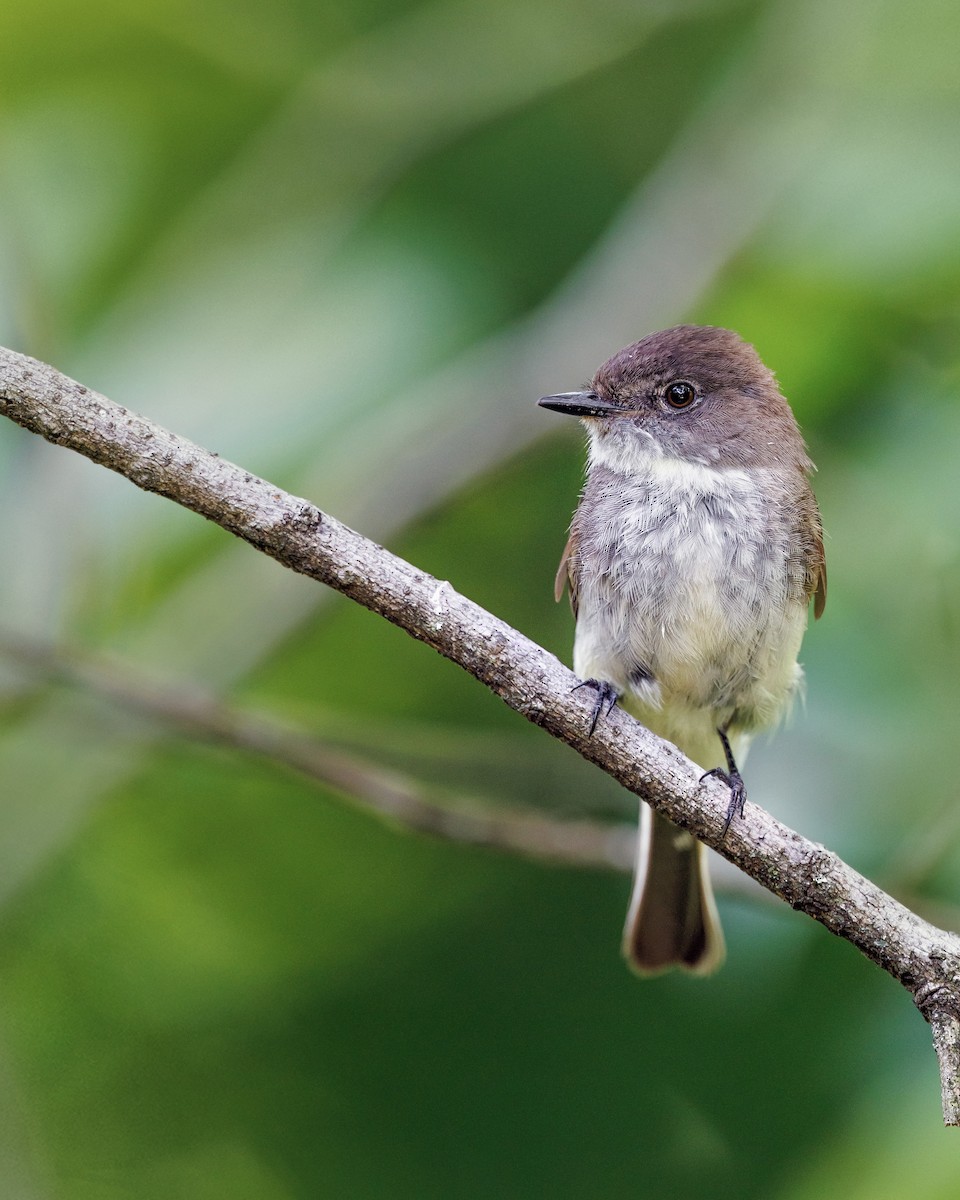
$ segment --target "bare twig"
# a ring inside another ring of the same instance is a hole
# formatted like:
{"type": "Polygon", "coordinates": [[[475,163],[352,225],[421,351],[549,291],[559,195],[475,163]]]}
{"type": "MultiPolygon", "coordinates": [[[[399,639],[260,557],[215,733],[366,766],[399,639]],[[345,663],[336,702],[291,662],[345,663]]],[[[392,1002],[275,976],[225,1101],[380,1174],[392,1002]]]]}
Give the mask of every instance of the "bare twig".
{"type": "Polygon", "coordinates": [[[632,826],[585,820],[560,820],[538,813],[492,808],[460,800],[452,805],[430,796],[420,784],[401,773],[375,765],[291,727],[265,713],[241,711],[195,689],[166,685],[138,676],[127,667],[116,667],[100,658],[20,638],[4,637],[0,642],[3,657],[42,678],[77,685],[123,706],[123,710],[158,720],[193,739],[224,744],[270,761],[334,790],[360,807],[405,828],[446,840],[461,842],[575,867],[630,871],[636,833],[632,826]]]}
{"type": "Polygon", "coordinates": [[[720,782],[700,784],[697,766],[617,709],[592,738],[586,733],[590,699],[573,690],[576,677],[547,652],[442,582],[420,571],[301,500],[132,413],[37,361],[0,349],[0,412],[48,440],[68,447],[211,520],[292,569],[327,584],[383,616],[469,671],[519,713],[569,744],[669,818],[688,830],[781,898],[853,944],[905,986],[932,1025],[940,1065],[946,1123],[960,1124],[960,1051],[957,1034],[960,1009],[960,937],[930,925],[821,846],[807,840],[752,803],[723,837],[726,791],[720,782]]]}

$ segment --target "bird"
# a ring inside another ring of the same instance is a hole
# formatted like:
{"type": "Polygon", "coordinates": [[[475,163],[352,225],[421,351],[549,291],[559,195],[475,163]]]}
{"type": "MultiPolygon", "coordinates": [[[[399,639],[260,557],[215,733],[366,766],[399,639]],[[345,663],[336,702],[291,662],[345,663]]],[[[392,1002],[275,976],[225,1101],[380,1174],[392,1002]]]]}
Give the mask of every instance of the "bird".
{"type": "MultiPolygon", "coordinates": [[[[812,603],[817,619],[824,610],[827,582],[821,515],[809,480],[814,468],[791,408],[754,347],[728,328],[684,324],[648,335],[607,359],[584,390],[542,397],[540,406],[581,418],[589,439],[586,478],[556,577],[556,599],[568,588],[575,619],[573,670],[596,693],[590,732],[616,704],[676,746],[708,775],[719,776],[730,789],[724,832],[743,812],[746,793],[740,769],[753,734],[778,722],[801,689],[803,673],[797,659],[812,603]]],[[[636,973],[650,976],[672,968],[706,976],[724,962],[725,946],[703,845],[641,801],[633,887],[623,935],[622,952],[636,973]]]]}

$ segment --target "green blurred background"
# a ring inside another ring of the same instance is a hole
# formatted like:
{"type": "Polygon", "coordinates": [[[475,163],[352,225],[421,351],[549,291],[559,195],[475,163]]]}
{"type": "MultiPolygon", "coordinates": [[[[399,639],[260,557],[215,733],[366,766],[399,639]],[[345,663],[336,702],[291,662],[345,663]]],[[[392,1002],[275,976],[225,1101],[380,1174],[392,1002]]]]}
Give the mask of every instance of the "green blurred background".
{"type": "MultiPolygon", "coordinates": [[[[736,327],[776,370],[809,438],[829,540],[830,604],[804,646],[809,698],[788,729],[756,745],[748,767],[751,796],[939,922],[960,928],[960,835],[953,754],[960,717],[960,72],[960,9],[953,2],[456,0],[207,0],[12,0],[0,9],[0,338],[325,508],[436,574],[568,659],[573,625],[551,582],[582,472],[579,431],[534,407],[538,395],[579,386],[620,345],[681,319],[736,327]]],[[[878,1198],[959,1194],[960,1134],[941,1130],[936,1065],[925,1026],[900,988],[825,931],[720,872],[730,961],[714,980],[633,980],[617,955],[628,878],[531,863],[400,833],[269,763],[182,736],[85,688],[44,682],[0,654],[0,1195],[41,1200],[530,1197],[878,1198]]],[[[145,676],[274,714],[353,752],[476,802],[616,820],[632,815],[633,800],[422,646],[185,513],[76,457],[0,426],[3,636],[79,646],[145,676]]]]}

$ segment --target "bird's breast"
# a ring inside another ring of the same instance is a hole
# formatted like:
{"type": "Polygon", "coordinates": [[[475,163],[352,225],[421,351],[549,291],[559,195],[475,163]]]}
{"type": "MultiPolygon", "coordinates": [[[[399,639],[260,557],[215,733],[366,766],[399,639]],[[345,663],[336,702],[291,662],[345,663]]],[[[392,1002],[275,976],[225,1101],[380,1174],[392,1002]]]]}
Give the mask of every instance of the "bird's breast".
{"type": "Polygon", "coordinates": [[[770,723],[787,701],[800,680],[796,659],[807,617],[790,536],[793,525],[778,509],[777,490],[762,472],[717,469],[661,459],[640,477],[592,470],[576,517],[578,605],[575,668],[582,677],[604,678],[646,707],[708,710],[713,715],[742,711],[745,725],[770,723]]]}

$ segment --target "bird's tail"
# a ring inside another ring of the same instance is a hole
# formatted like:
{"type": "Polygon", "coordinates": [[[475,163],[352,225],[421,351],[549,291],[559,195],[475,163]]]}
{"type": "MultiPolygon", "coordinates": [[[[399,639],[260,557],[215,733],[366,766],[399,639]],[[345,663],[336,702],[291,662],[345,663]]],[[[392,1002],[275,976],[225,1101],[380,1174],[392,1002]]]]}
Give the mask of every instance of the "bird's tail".
{"type": "Polygon", "coordinates": [[[705,976],[719,968],[725,958],[725,944],[709,877],[706,848],[689,834],[640,802],[640,824],[633,890],[623,937],[623,952],[630,966],[639,974],[650,975],[675,967],[705,976]]]}

